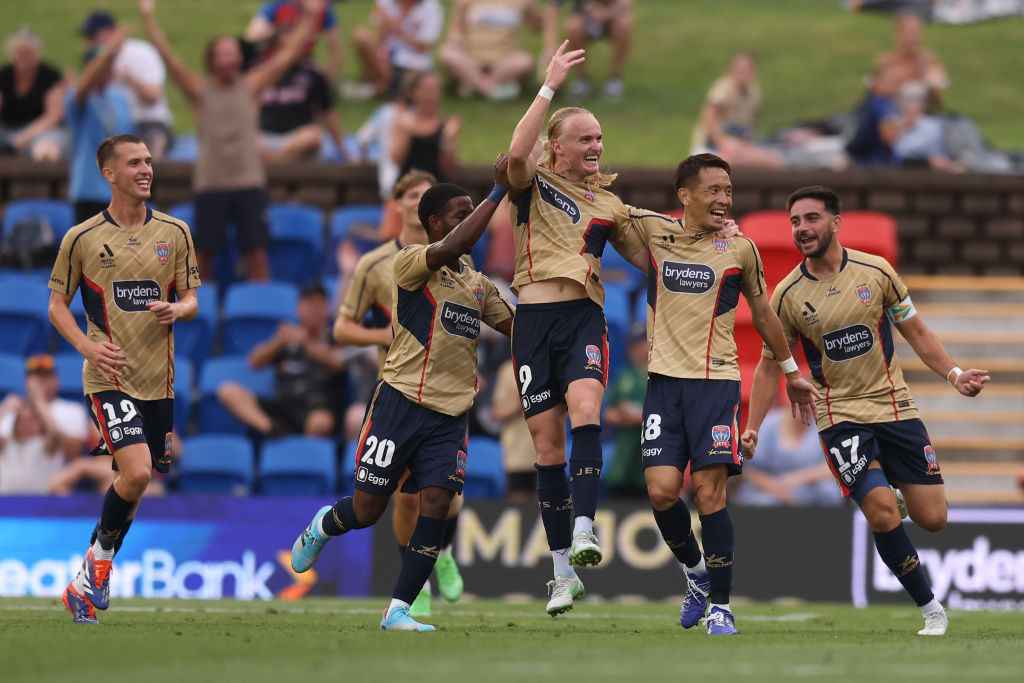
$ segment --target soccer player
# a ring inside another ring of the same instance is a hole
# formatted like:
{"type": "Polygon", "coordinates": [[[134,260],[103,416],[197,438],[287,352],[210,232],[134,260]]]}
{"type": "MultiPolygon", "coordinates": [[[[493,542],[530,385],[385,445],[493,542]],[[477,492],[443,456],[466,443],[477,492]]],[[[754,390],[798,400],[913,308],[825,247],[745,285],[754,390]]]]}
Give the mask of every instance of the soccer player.
{"type": "Polygon", "coordinates": [[[481,321],[509,335],[514,313],[490,280],[470,267],[465,257],[486,227],[506,189],[504,157],[496,165],[496,187],[476,209],[466,191],[451,183],[430,187],[421,200],[418,212],[431,244],[405,246],[394,258],[394,340],[389,350],[382,375],[367,410],[356,451],[355,495],[321,508],[292,547],[292,567],[297,573],[309,570],[329,538],[374,524],[381,516],[407,467],[411,473],[403,488],[420,496],[419,518],[403,558],[393,596],[381,622],[381,630],[434,631],[434,627],[414,620],[408,609],[432,571],[445,534],[447,513],[453,496],[462,490],[467,464],[467,412],[475,399],[476,351],[481,321]]]}
{"type": "Polygon", "coordinates": [[[688,588],[679,613],[683,628],[695,626],[706,613],[707,634],[730,635],[737,633],[729,604],[734,550],[733,526],[726,503],[727,478],[742,473],[737,417],[740,399],[740,377],[734,333],[735,310],[742,292],[750,306],[755,326],[770,348],[775,349],[786,375],[789,395],[811,421],[815,388],[803,378],[789,352],[782,326],[769,304],[760,256],[753,242],[742,235],[726,237],[732,201],[731,169],[728,163],[713,154],[698,154],[681,161],[675,173],[675,188],[686,213],[683,220],[630,208],[635,227],[648,250],[648,306],[649,376],[641,432],[642,455],[647,492],[662,536],[683,566],[688,588]],[[691,530],[690,511],[679,496],[687,464],[691,467],[695,501],[702,526],[704,557],[691,530]]]}
{"type": "MultiPolygon", "coordinates": [[[[398,239],[388,241],[360,258],[335,322],[334,337],[340,344],[354,346],[378,346],[380,350],[380,367],[383,371],[387,350],[393,339],[391,324],[394,283],[394,257],[404,246],[428,243],[427,235],[419,219],[418,208],[422,195],[438,181],[429,173],[414,170],[404,175],[395,185],[393,194],[400,210],[402,225],[398,239]]],[[[463,496],[456,496],[451,503],[443,542],[435,567],[439,591],[448,602],[456,602],[463,592],[463,581],[451,551],[451,545],[456,532],[463,496]]],[[[392,516],[393,531],[402,554],[413,533],[419,512],[419,497],[415,494],[403,493],[400,487],[395,494],[395,506],[392,516]]],[[[431,611],[431,589],[429,579],[411,606],[410,613],[413,617],[428,617],[431,611]]]]}
{"type": "MultiPolygon", "coordinates": [[[[872,530],[878,553],[922,611],[925,626],[918,635],[943,636],[949,624],[945,611],[933,595],[925,569],[903,527],[891,483],[903,493],[911,519],[927,531],[940,532],[947,524],[947,505],[939,463],[899,366],[895,361],[891,325],[895,325],[920,358],[964,396],[977,396],[990,378],[986,370],[961,370],[945,351],[940,341],[919,317],[906,287],[886,259],[843,247],[838,238],[842,224],[839,199],[833,191],[820,185],[797,189],[787,201],[794,242],[805,260],[777,285],[771,305],[781,319],[791,344],[799,340],[822,398],[817,401],[817,423],[825,457],[844,495],[855,499],[872,530]]],[[[742,437],[743,450],[752,458],[757,442],[757,431],[773,400],[778,349],[765,350],[755,372],[748,423],[742,437]]]]}
{"type": "Polygon", "coordinates": [[[523,409],[537,455],[538,499],[555,570],[546,611],[553,616],[569,610],[585,590],[573,567],[598,565],[603,555],[592,527],[598,500],[602,462],[600,412],[608,374],[607,329],[603,309],[604,294],[600,276],[602,254],[609,239],[629,259],[639,250],[627,242],[630,223],[625,205],[606,188],[616,177],[601,173],[599,162],[603,149],[601,125],[591,112],[581,108],[562,108],[551,114],[542,159],[538,143],[550,102],[572,67],[584,61],[584,50],[567,51],[568,42],[563,43],[549,62],[545,83],[514,130],[509,152],[510,204],[514,224],[517,254],[513,287],[519,296],[512,351],[523,409]],[[571,490],[565,474],[565,418],[567,411],[572,428],[571,490]]]}
{"type": "Polygon", "coordinates": [[[101,514],[81,569],[65,590],[62,601],[77,623],[98,623],[95,611],[108,609],[112,560],[123,542],[153,471],[168,472],[173,452],[174,321],[192,319],[199,311],[195,289],[201,284],[189,227],[175,218],[146,208],[153,179],[152,156],[141,138],[131,135],[119,135],[106,139],[97,149],[97,163],[113,194],[107,209],[70,229],[62,241],[50,279],[49,318],[60,334],[84,357],[84,388],[102,438],[101,446],[113,456],[113,467],[118,473],[104,499],[101,514]],[[81,332],[68,306],[79,289],[87,316],[87,333],[81,332]]]}

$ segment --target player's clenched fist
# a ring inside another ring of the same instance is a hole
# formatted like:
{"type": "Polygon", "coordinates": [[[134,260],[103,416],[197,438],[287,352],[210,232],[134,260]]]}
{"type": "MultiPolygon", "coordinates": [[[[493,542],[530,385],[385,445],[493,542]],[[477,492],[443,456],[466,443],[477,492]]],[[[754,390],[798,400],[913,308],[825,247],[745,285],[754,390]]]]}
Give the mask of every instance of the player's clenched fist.
{"type": "Polygon", "coordinates": [[[180,317],[179,312],[179,307],[173,303],[162,301],[154,301],[148,304],[148,309],[155,314],[159,322],[164,325],[171,325],[180,317]]]}
{"type": "Polygon", "coordinates": [[[748,429],[742,433],[740,440],[740,444],[744,458],[748,460],[753,459],[755,454],[758,438],[758,433],[756,430],[748,429]]]}
{"type": "Polygon", "coordinates": [[[988,371],[976,369],[968,369],[960,373],[955,382],[954,385],[958,392],[965,396],[972,397],[977,396],[982,390],[985,384],[991,379],[988,371]]]}
{"type": "Polygon", "coordinates": [[[111,342],[91,342],[83,351],[85,358],[94,366],[109,380],[117,380],[126,361],[126,356],[119,346],[111,342]]]}
{"type": "Polygon", "coordinates": [[[567,51],[569,41],[567,40],[561,44],[548,65],[544,84],[554,91],[563,83],[571,68],[585,61],[585,50],[582,49],[567,51]]]}

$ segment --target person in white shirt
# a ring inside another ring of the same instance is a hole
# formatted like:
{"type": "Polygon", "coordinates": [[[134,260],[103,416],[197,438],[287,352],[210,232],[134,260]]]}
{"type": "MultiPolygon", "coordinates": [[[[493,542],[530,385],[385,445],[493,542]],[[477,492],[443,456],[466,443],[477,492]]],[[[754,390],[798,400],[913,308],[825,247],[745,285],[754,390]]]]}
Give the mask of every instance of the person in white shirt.
{"type": "MultiPolygon", "coordinates": [[[[438,0],[376,0],[370,19],[371,27],[361,26],[353,31],[353,41],[362,69],[364,81],[373,86],[369,93],[381,96],[394,94],[404,73],[410,71],[427,71],[433,68],[433,51],[440,38],[444,21],[443,9],[438,0]]],[[[363,94],[356,89],[351,95],[363,94]]]]}

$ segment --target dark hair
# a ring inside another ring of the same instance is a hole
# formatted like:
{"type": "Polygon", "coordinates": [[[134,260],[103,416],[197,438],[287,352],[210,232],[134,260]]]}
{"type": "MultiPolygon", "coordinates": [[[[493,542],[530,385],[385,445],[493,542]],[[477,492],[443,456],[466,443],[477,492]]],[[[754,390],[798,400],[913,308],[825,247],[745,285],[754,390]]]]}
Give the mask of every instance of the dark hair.
{"type": "Polygon", "coordinates": [[[216,45],[223,39],[228,39],[232,40],[241,47],[240,42],[237,37],[224,34],[217,35],[209,39],[204,48],[203,57],[203,61],[204,67],[208,74],[213,72],[213,58],[216,45]]]}
{"type": "Polygon", "coordinates": [[[311,297],[320,297],[327,298],[328,294],[326,288],[321,283],[315,282],[311,282],[302,288],[299,293],[299,298],[303,299],[311,297]]]}
{"type": "Polygon", "coordinates": [[[432,186],[422,195],[418,208],[418,215],[421,223],[425,230],[429,230],[429,217],[434,216],[440,216],[444,211],[449,201],[455,197],[470,196],[469,192],[460,186],[450,183],[441,183],[432,186]]]}
{"type": "Polygon", "coordinates": [[[721,168],[731,177],[731,166],[723,159],[714,154],[703,153],[690,156],[681,162],[676,169],[674,185],[676,190],[689,185],[692,180],[698,177],[701,170],[705,168],[721,168]]]}
{"type": "Polygon", "coordinates": [[[801,187],[794,192],[787,198],[787,211],[791,210],[792,206],[799,200],[808,198],[822,201],[827,211],[834,215],[839,215],[841,211],[841,204],[838,195],[830,188],[820,185],[801,187]]]}
{"type": "Polygon", "coordinates": [[[144,139],[132,134],[120,134],[106,138],[100,145],[97,150],[96,157],[98,167],[101,171],[106,163],[115,155],[117,145],[124,143],[138,143],[145,144],[144,139]]]}

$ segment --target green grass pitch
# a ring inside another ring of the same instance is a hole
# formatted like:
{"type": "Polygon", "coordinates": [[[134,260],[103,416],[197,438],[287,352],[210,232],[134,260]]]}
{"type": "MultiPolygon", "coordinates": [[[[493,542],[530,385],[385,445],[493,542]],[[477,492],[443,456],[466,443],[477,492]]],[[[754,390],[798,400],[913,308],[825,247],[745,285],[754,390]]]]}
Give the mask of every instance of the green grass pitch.
{"type": "Polygon", "coordinates": [[[830,604],[776,605],[736,605],[740,637],[711,639],[699,630],[683,631],[676,623],[676,606],[668,603],[629,604],[585,602],[563,618],[549,619],[540,602],[471,601],[452,606],[436,604],[432,621],[442,630],[432,634],[380,633],[377,627],[385,600],[310,599],[299,603],[268,603],[117,600],[96,627],[74,625],[57,600],[0,599],[0,679],[7,683],[96,680],[105,682],[134,681],[141,683],[215,681],[259,682],[430,681],[488,683],[554,680],[611,681],[770,681],[819,680],[879,683],[886,681],[1020,681],[1024,675],[1024,613],[951,612],[951,630],[945,638],[917,638],[922,619],[914,606],[858,608],[830,604]]]}

